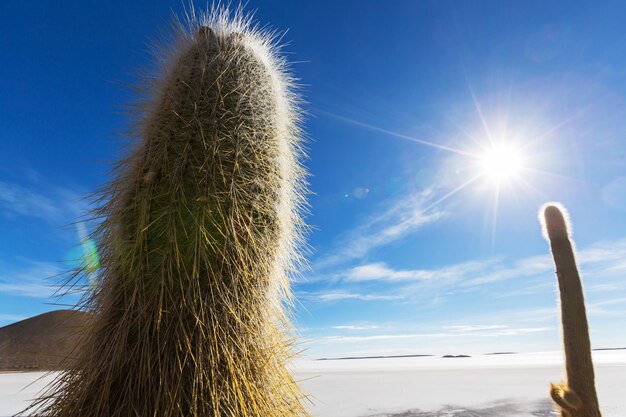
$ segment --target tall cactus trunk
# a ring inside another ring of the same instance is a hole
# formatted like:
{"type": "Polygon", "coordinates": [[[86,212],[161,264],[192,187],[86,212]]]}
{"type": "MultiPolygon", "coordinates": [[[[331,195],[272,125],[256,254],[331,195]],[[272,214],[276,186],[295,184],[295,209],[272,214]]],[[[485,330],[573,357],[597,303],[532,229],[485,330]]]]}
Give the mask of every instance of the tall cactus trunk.
{"type": "Polygon", "coordinates": [[[148,98],[140,109],[135,129],[138,143],[118,166],[112,183],[103,191],[104,205],[97,214],[102,220],[96,236],[102,259],[96,292],[86,302],[97,317],[71,368],[57,379],[46,395],[36,401],[31,410],[36,416],[73,417],[289,417],[308,415],[301,404],[302,396],[288,369],[292,354],[290,328],[285,304],[290,302],[289,277],[297,261],[302,227],[300,213],[303,203],[304,172],[300,164],[300,133],[290,78],[272,43],[272,35],[252,28],[248,19],[238,14],[233,17],[225,10],[213,10],[211,15],[191,18],[188,27],[178,27],[173,48],[160,57],[164,66],[157,78],[147,80],[148,98]]]}
{"type": "Polygon", "coordinates": [[[562,330],[566,364],[567,381],[559,385],[552,385],[551,396],[560,408],[563,417],[601,417],[594,380],[594,371],[591,354],[591,349],[584,297],[581,281],[577,268],[573,247],[569,237],[568,227],[564,214],[560,208],[555,205],[548,205],[543,209],[545,233],[550,243],[551,250],[556,268],[560,294],[562,330]]]}

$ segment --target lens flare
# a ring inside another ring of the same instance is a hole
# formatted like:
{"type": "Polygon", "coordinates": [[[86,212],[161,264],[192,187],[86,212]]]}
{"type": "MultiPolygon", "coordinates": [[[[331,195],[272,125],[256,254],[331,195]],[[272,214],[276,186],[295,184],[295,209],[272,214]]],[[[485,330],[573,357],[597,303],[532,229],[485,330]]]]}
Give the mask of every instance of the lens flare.
{"type": "Polygon", "coordinates": [[[89,279],[91,285],[95,285],[97,277],[97,272],[100,267],[98,251],[95,242],[89,238],[85,225],[82,222],[77,224],[80,241],[80,245],[82,252],[80,266],[86,273],[89,279]]]}
{"type": "Polygon", "coordinates": [[[90,274],[94,274],[98,270],[100,266],[99,261],[99,257],[95,243],[93,240],[90,239],[82,243],[83,250],[84,256],[83,263],[84,267],[90,274]]]}

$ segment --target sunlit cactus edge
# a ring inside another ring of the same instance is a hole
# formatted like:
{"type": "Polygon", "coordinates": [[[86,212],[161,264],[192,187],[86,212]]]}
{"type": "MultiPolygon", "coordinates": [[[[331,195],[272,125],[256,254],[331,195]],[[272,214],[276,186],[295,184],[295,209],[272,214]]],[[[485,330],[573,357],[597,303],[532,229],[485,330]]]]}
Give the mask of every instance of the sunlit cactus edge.
{"type": "Polygon", "coordinates": [[[27,411],[30,415],[66,417],[193,416],[305,416],[304,396],[289,371],[294,349],[289,313],[292,300],[289,282],[300,266],[303,243],[306,176],[301,164],[303,158],[299,103],[286,62],[281,56],[274,33],[258,27],[240,10],[216,7],[202,15],[192,10],[175,27],[169,46],[155,48],[160,69],[139,86],[146,96],[134,112],[133,137],[127,154],[115,167],[112,180],[99,195],[101,205],[95,212],[94,223],[98,225],[94,235],[101,263],[94,288],[83,301],[83,308],[96,314],[92,327],[86,334],[68,368],[27,411]]]}

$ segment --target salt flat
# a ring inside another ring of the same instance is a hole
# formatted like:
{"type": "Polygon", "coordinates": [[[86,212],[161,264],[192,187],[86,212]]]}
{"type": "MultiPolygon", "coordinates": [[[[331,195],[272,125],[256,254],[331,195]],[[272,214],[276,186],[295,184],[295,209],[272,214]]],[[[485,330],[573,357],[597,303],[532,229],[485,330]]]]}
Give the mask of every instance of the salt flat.
{"type": "MultiPolygon", "coordinates": [[[[443,358],[435,357],[318,361],[302,359],[295,363],[295,372],[303,388],[311,397],[310,409],[313,416],[326,417],[363,417],[367,416],[388,417],[510,417],[533,416],[541,417],[556,416],[547,395],[550,382],[559,382],[562,377],[561,354],[548,352],[530,354],[479,356],[468,358],[443,358]]],[[[604,417],[626,417],[626,351],[594,351],[598,392],[604,417]]],[[[38,372],[26,373],[0,374],[0,417],[9,416],[20,411],[54,376],[38,372]]]]}
{"type": "MultiPolygon", "coordinates": [[[[395,416],[400,417],[507,417],[530,416],[556,416],[548,397],[549,382],[561,382],[563,357],[558,352],[509,355],[482,355],[469,358],[448,358],[432,357],[321,361],[301,361],[297,364],[298,374],[303,387],[312,397],[311,411],[314,416],[327,417],[395,416]]],[[[604,417],[626,417],[626,351],[596,351],[594,356],[598,392],[604,417]]]]}

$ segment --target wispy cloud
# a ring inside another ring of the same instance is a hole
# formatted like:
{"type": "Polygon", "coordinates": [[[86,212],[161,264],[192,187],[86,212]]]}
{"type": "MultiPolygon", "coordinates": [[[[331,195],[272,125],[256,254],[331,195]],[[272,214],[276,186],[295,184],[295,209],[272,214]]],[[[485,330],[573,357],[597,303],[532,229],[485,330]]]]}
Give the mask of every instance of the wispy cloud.
{"type": "MultiPolygon", "coordinates": [[[[532,351],[558,348],[559,309],[554,300],[531,308],[507,308],[497,314],[482,308],[459,323],[434,318],[420,324],[408,322],[387,323],[382,327],[355,331],[361,323],[340,325],[308,337],[312,352],[319,352],[319,356],[363,355],[430,353],[471,353],[505,351],[532,351]]],[[[339,302],[346,299],[367,300],[371,297],[385,303],[387,297],[397,297],[405,307],[410,302],[420,302],[423,309],[428,297],[442,296],[446,298],[470,291],[474,292],[486,301],[494,298],[522,296],[535,293],[556,291],[553,262],[550,254],[514,259],[499,258],[466,262],[429,269],[398,269],[382,262],[368,263],[336,272],[333,286],[339,290],[318,293],[314,299],[320,302],[325,299],[339,302]]],[[[623,259],[626,252],[626,238],[610,241],[602,241],[579,248],[577,256],[588,295],[587,310],[591,322],[620,319],[626,316],[626,299],[613,291],[623,288],[623,259]]],[[[511,303],[522,305],[523,298],[511,303]]],[[[366,315],[365,320],[373,318],[366,315]]]]}
{"type": "Polygon", "coordinates": [[[511,279],[525,277],[547,272],[554,268],[551,260],[548,255],[539,255],[515,261],[510,267],[503,264],[497,265],[494,268],[481,271],[480,275],[464,281],[461,285],[466,286],[474,286],[487,284],[511,279]]]}
{"type": "Polygon", "coordinates": [[[625,284],[613,283],[607,283],[605,284],[597,284],[588,286],[584,289],[588,292],[596,292],[617,291],[626,290],[626,282],[625,284]]]}
{"type": "Polygon", "coordinates": [[[430,281],[434,280],[445,281],[457,280],[471,273],[475,273],[484,270],[492,264],[492,261],[481,262],[477,261],[471,261],[435,269],[396,270],[391,268],[386,264],[381,262],[368,264],[352,268],[345,273],[345,280],[357,282],[362,281],[430,281]]]}
{"type": "Polygon", "coordinates": [[[318,356],[332,356],[414,354],[418,353],[427,354],[461,353],[468,354],[504,351],[533,351],[558,348],[558,310],[556,305],[552,307],[511,309],[495,314],[491,312],[471,313],[464,316],[462,322],[455,319],[438,319],[435,315],[429,320],[411,321],[387,321],[380,323],[373,321],[365,323],[353,323],[357,325],[361,324],[378,325],[378,329],[369,329],[358,332],[349,329],[319,328],[307,334],[306,341],[310,347],[309,351],[318,356]]]}
{"type": "Polygon", "coordinates": [[[86,202],[79,193],[72,189],[54,186],[41,186],[33,184],[25,185],[14,182],[0,180],[0,213],[10,217],[19,216],[38,218],[49,221],[57,221],[61,219],[70,219],[79,215],[85,212],[87,207],[86,202]]]}
{"type": "MultiPolygon", "coordinates": [[[[377,262],[358,266],[350,269],[337,276],[348,282],[377,281],[388,281],[392,282],[429,281],[444,284],[454,284],[460,287],[474,287],[502,281],[546,274],[551,274],[554,270],[553,262],[549,255],[539,255],[508,262],[504,259],[493,259],[465,262],[432,269],[395,269],[382,262],[377,262]]],[[[626,239],[609,242],[601,242],[578,251],[578,258],[583,274],[595,277],[602,273],[606,276],[610,272],[614,273],[623,262],[623,257],[626,252],[626,239]]]]}
{"type": "Polygon", "coordinates": [[[431,271],[417,270],[394,270],[390,268],[383,262],[363,265],[353,268],[346,273],[346,279],[350,281],[388,280],[389,281],[414,280],[427,280],[432,278],[432,274],[428,273],[431,271]]]}
{"type": "MultiPolygon", "coordinates": [[[[500,312],[496,317],[492,312],[482,313],[476,314],[472,314],[465,318],[466,322],[484,323],[484,325],[500,325],[522,327],[532,327],[539,326],[543,327],[555,322],[558,316],[558,307],[556,305],[549,307],[528,308],[514,309],[500,312]]],[[[443,326],[453,326],[457,323],[452,324],[448,323],[443,326]]],[[[465,327],[465,324],[460,325],[465,327]]]]}
{"type": "Polygon", "coordinates": [[[385,334],[361,336],[342,336],[338,335],[332,336],[326,336],[315,340],[316,343],[359,343],[371,341],[385,341],[403,339],[431,338],[438,337],[446,337],[447,333],[434,333],[430,334],[424,333],[426,334],[385,334]]]}
{"type": "Polygon", "coordinates": [[[462,325],[458,326],[443,326],[441,330],[430,333],[407,333],[389,334],[357,335],[333,335],[325,336],[315,339],[315,343],[360,343],[376,341],[387,341],[408,339],[433,338],[455,340],[460,343],[461,338],[501,337],[508,336],[514,337],[531,333],[538,333],[552,330],[552,327],[512,327],[505,325],[491,325],[469,326],[462,325]]]}
{"type": "Polygon", "coordinates": [[[380,327],[377,325],[336,325],[338,326],[333,326],[332,329],[339,330],[357,331],[378,329],[380,327]]]}
{"type": "Polygon", "coordinates": [[[504,298],[517,297],[531,295],[541,293],[548,293],[554,290],[556,283],[551,280],[543,280],[536,284],[526,285],[522,288],[509,289],[502,291],[496,292],[492,292],[491,295],[492,298],[504,298]]]}
{"type": "Polygon", "coordinates": [[[381,212],[339,237],[334,250],[316,260],[313,265],[313,270],[318,270],[339,265],[348,261],[364,257],[373,250],[402,238],[428,224],[437,221],[444,215],[444,211],[436,207],[430,207],[433,194],[432,188],[419,193],[402,197],[383,208],[381,212]]]}
{"type": "Polygon", "coordinates": [[[550,327],[510,327],[506,325],[484,325],[482,326],[446,326],[451,330],[452,335],[462,335],[473,336],[488,337],[513,336],[522,335],[532,333],[544,332],[553,329],[550,327]]]}
{"type": "Polygon", "coordinates": [[[398,300],[404,297],[400,295],[393,295],[370,293],[365,294],[361,293],[347,292],[338,292],[335,291],[331,292],[325,292],[309,293],[303,292],[299,293],[299,298],[321,302],[328,302],[344,300],[378,301],[385,301],[398,300]]]}
{"type": "Polygon", "coordinates": [[[15,322],[26,319],[28,317],[27,316],[16,314],[0,314],[0,322],[15,322]]]}
{"type": "Polygon", "coordinates": [[[27,261],[23,269],[15,270],[8,270],[4,268],[0,272],[0,293],[16,296],[38,298],[49,298],[53,296],[55,292],[59,287],[57,283],[59,276],[65,272],[61,265],[50,263],[27,261]]]}
{"type": "Polygon", "coordinates": [[[618,315],[622,315],[626,314],[626,301],[626,297],[620,297],[616,298],[612,298],[587,304],[587,311],[589,315],[594,316],[618,315]],[[617,311],[608,309],[606,308],[610,306],[615,306],[624,307],[625,310],[617,311]]]}
{"type": "Polygon", "coordinates": [[[499,329],[503,329],[509,327],[506,325],[448,325],[442,327],[445,329],[450,330],[461,333],[469,333],[479,331],[499,329]]]}

